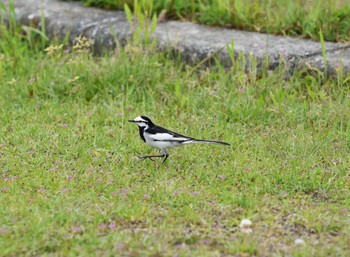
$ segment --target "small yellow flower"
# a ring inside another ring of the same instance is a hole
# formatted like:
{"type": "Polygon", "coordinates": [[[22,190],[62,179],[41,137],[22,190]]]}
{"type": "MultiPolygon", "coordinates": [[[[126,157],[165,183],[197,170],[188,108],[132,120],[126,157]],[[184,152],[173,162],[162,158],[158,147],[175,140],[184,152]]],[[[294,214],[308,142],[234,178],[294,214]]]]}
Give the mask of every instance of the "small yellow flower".
{"type": "Polygon", "coordinates": [[[17,81],[15,78],[12,78],[12,80],[7,82],[9,85],[16,85],[17,81]]]}
{"type": "Polygon", "coordinates": [[[93,46],[94,42],[94,40],[90,39],[80,35],[75,39],[75,43],[73,47],[73,49],[79,52],[84,50],[89,49],[93,46]]]}
{"type": "Polygon", "coordinates": [[[45,49],[45,53],[46,51],[48,55],[51,56],[56,56],[60,55],[61,52],[63,47],[63,44],[59,45],[51,45],[45,49]]]}
{"type": "Polygon", "coordinates": [[[81,78],[79,76],[75,76],[74,78],[68,80],[68,84],[74,83],[75,82],[81,78]]]}

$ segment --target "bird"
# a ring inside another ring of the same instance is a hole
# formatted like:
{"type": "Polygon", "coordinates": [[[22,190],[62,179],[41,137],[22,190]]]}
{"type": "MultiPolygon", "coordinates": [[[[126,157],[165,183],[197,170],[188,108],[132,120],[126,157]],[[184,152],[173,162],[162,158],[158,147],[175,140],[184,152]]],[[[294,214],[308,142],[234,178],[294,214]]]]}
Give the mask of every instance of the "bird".
{"type": "Polygon", "coordinates": [[[128,122],[132,122],[137,124],[139,128],[139,134],[141,138],[146,144],[156,148],[160,149],[160,155],[148,155],[138,157],[141,159],[150,159],[159,157],[160,158],[164,158],[162,164],[166,161],[169,156],[167,149],[193,143],[199,143],[216,144],[221,145],[230,146],[230,144],[225,142],[210,140],[196,139],[192,137],[185,136],[154,124],[151,119],[145,116],[139,116],[131,120],[128,120],[128,122]]]}

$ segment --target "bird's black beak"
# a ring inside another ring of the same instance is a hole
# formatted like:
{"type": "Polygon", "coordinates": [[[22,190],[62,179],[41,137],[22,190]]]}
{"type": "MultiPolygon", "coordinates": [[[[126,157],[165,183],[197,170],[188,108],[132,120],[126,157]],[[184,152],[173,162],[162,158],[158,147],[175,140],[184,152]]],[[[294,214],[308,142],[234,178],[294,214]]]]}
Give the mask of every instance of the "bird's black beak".
{"type": "Polygon", "coordinates": [[[133,120],[128,120],[128,122],[136,122],[133,120]]]}

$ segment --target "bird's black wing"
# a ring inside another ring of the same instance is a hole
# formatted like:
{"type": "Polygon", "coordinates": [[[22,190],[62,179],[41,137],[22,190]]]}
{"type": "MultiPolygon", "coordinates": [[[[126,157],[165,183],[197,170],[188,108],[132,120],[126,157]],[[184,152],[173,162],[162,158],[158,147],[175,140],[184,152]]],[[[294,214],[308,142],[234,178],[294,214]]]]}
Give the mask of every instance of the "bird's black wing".
{"type": "MultiPolygon", "coordinates": [[[[193,138],[182,135],[178,133],[164,128],[159,126],[154,126],[152,127],[147,129],[147,133],[155,135],[158,134],[168,134],[172,136],[172,138],[170,137],[166,137],[160,140],[165,141],[182,141],[193,140],[193,138]]],[[[155,140],[157,140],[156,138],[155,140]]]]}

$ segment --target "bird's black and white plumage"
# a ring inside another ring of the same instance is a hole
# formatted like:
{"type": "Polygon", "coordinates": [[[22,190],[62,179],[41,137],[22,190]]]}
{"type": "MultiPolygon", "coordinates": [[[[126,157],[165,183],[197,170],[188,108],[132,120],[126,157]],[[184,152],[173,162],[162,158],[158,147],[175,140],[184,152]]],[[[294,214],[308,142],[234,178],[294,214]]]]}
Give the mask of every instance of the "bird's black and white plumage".
{"type": "Polygon", "coordinates": [[[139,134],[142,140],[147,144],[153,147],[161,149],[161,155],[156,155],[142,156],[139,158],[143,159],[157,157],[164,157],[163,163],[165,162],[169,155],[167,151],[168,148],[176,147],[187,144],[194,143],[203,143],[225,145],[231,145],[225,142],[209,140],[201,140],[190,137],[184,136],[180,134],[156,125],[146,116],[139,116],[134,119],[128,122],[133,122],[137,124],[139,128],[139,134]]]}

